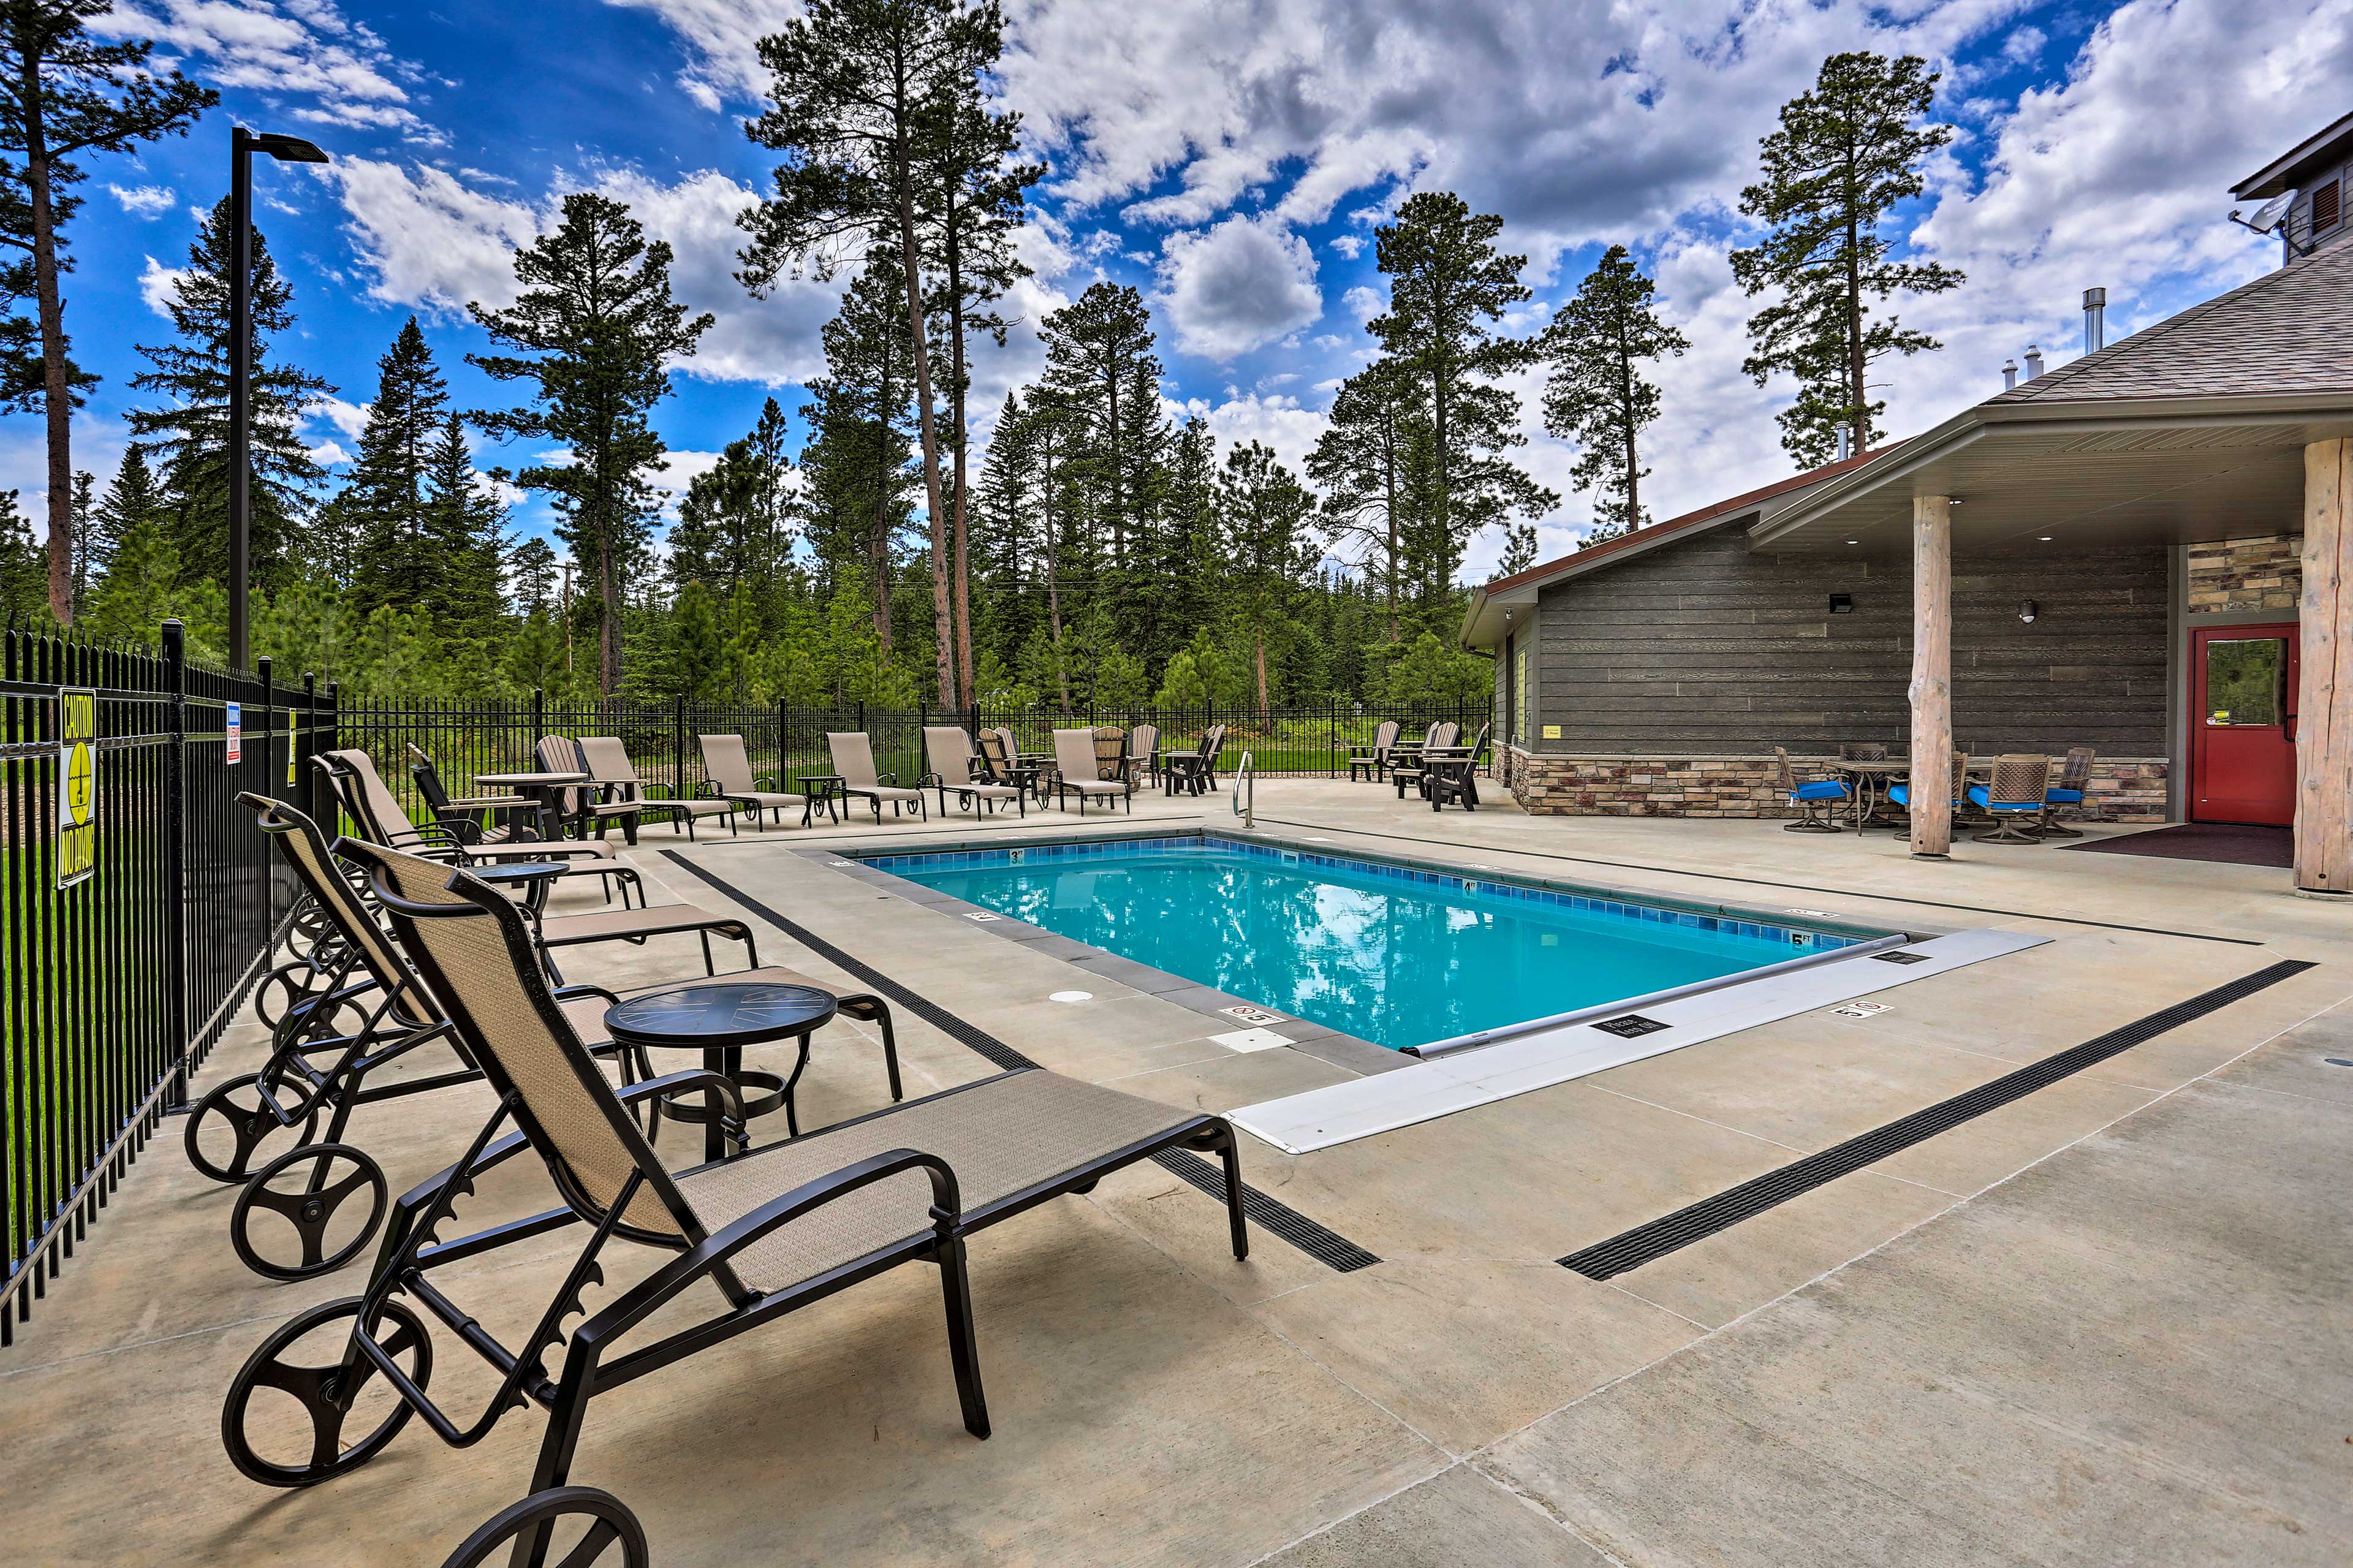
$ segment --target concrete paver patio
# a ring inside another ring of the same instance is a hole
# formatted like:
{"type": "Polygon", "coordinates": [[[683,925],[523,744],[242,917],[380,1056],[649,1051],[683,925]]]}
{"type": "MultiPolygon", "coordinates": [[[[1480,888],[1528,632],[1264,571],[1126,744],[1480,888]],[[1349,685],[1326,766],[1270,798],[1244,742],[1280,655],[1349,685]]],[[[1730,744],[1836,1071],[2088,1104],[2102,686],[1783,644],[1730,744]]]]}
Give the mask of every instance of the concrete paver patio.
{"type": "MultiPolygon", "coordinates": [[[[1440,816],[1367,784],[1261,780],[1258,830],[1289,838],[1899,925],[2016,927],[2050,944],[1886,992],[1873,1018],[1812,1013],[1375,1138],[1296,1157],[1245,1140],[1247,1179],[1383,1259],[1342,1274],[1261,1230],[1247,1263],[1227,1252],[1219,1205],[1149,1163],[986,1232],[971,1247],[982,1360],[996,1430],[984,1444],[961,1429],[929,1271],[902,1269],[596,1402],[573,1479],[615,1490],[644,1519],[659,1563],[1746,1564],[2340,1563],[2353,1558],[2353,1368],[2343,1354],[2353,1259],[2340,1180],[2352,1152],[2353,987],[2353,912],[2292,898],[2276,870],[1962,843],[1950,864],[1919,864],[1887,837],[1806,838],[1757,822],[1531,818],[1506,805],[1440,816]],[[2318,966],[1626,1275],[1596,1282],[1557,1258],[2285,958],[2318,966]]],[[[232,1470],[218,1442],[219,1402],[237,1366],[278,1321],[361,1286],[364,1266],[296,1286],[250,1276],[226,1243],[231,1195],[189,1169],[168,1124],[0,1367],[1,1494],[23,1562],[429,1564],[526,1487],[542,1417],[526,1410],[462,1453],[415,1424],[370,1466],[311,1491],[269,1493],[232,1470]]],[[[1069,834],[1078,819],[1053,811],[981,824],[891,822],[678,841],[650,831],[633,858],[678,898],[730,906],[682,858],[1049,1068],[1213,1112],[1350,1077],[1348,1066],[1291,1047],[1235,1054],[1205,1016],[851,877],[797,847],[1069,834]]],[[[489,1108],[479,1085],[361,1111],[352,1130],[401,1190],[450,1161],[489,1108]]],[[[512,1343],[579,1244],[566,1232],[454,1269],[447,1288],[512,1343]]],[[[842,1021],[823,1031],[801,1100],[805,1127],[875,1109],[885,1098],[873,1032],[842,1021]]],[[[997,1070],[966,1046],[902,1010],[898,1029],[911,1097],[997,1070]]],[[[567,974],[620,987],[701,971],[691,940],[568,957],[567,974]]],[[[524,1160],[497,1171],[459,1215],[470,1226],[544,1205],[546,1177],[524,1160]]],[[[1223,797],[1139,800],[1132,822],[1240,828],[1223,797]]],[[[437,1358],[433,1392],[467,1411],[491,1384],[454,1341],[437,1358]]],[[[754,915],[763,959],[863,990],[754,915]]],[[[247,1025],[214,1055],[198,1087],[257,1063],[261,1031],[247,1025]]],[[[625,1257],[591,1306],[656,1261],[625,1257]]]]}

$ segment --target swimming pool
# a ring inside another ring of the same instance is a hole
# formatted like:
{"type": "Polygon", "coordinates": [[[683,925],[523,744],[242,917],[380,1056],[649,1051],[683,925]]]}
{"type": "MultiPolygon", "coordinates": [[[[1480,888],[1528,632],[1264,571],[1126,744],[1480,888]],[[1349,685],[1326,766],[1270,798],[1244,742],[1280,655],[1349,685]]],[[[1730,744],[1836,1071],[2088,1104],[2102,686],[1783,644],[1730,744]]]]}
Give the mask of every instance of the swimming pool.
{"type": "Polygon", "coordinates": [[[860,856],[862,863],[981,907],[1279,1012],[1397,1050],[1737,973],[1870,941],[1869,936],[1710,912],[1204,835],[909,855],[860,856]]]}

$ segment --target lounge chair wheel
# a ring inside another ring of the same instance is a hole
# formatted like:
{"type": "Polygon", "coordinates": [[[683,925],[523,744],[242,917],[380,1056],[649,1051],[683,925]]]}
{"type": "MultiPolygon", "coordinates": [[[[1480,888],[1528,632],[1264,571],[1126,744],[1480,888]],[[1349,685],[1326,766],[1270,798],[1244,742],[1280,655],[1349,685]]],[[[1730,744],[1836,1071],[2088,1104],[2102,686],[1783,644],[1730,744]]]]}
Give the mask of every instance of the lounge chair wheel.
{"type": "Polygon", "coordinates": [[[532,1561],[553,1562],[564,1568],[649,1568],[650,1558],[645,1534],[634,1514],[612,1494],[593,1487],[568,1486],[543,1489],[500,1511],[466,1539],[443,1563],[443,1568],[477,1568],[491,1563],[502,1549],[529,1531],[550,1530],[532,1561]]]}
{"type": "MultiPolygon", "coordinates": [[[[364,1299],[354,1297],[322,1303],[293,1317],[265,1339],[234,1377],[222,1412],[222,1437],[228,1457],[239,1473],[260,1484],[290,1489],[314,1485],[354,1469],[378,1454],[410,1419],[415,1410],[378,1373],[374,1362],[349,1354],[349,1321],[357,1316],[364,1299]],[[365,1434],[346,1445],[345,1429],[355,1428],[365,1434]]],[[[429,1382],[431,1342],[415,1311],[396,1300],[382,1305],[374,1337],[420,1391],[429,1382]]]]}
{"type": "Polygon", "coordinates": [[[389,1188],[380,1165],[363,1151],[344,1143],[321,1143],[293,1149],[258,1171],[241,1190],[230,1217],[231,1244],[241,1260],[256,1273],[271,1279],[294,1280],[327,1273],[344,1266],[372,1240],[386,1212],[389,1188]],[[343,1205],[364,1186],[370,1200],[364,1215],[343,1205]],[[290,1240],[300,1249],[295,1260],[284,1261],[290,1240]],[[284,1225],[259,1216],[275,1214],[284,1225]]]}
{"type": "Polygon", "coordinates": [[[223,1081],[198,1100],[189,1115],[183,1140],[192,1166],[216,1182],[242,1184],[259,1165],[290,1150],[311,1142],[318,1118],[315,1105],[302,1121],[299,1132],[282,1123],[261,1103],[256,1074],[223,1081]]]}

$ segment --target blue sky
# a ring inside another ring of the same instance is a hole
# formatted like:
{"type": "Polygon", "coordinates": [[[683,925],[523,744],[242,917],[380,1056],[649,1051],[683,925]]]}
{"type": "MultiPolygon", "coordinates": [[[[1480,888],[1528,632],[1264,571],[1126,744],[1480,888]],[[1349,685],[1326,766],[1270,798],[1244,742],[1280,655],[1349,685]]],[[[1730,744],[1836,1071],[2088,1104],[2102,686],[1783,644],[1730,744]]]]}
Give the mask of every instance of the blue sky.
{"type": "MultiPolygon", "coordinates": [[[[982,441],[1002,391],[1036,373],[1035,321],[1100,276],[1137,286],[1155,301],[1171,410],[1200,412],[1223,440],[1262,438],[1295,462],[1313,443],[1334,385],[1370,356],[1361,322],[1380,307],[1370,230],[1412,189],[1451,188],[1503,217],[1536,296],[1520,326],[1539,327],[1607,243],[1628,242],[1660,278],[1662,305],[1695,345],[1662,372],[1666,414],[1650,439],[1653,513],[1663,517],[1786,474],[1772,416],[1790,393],[1739,374],[1747,313],[1724,257],[1747,232],[1733,209],[1775,110],[1833,49],[1914,50],[1948,72],[1944,110],[1962,132],[1905,223],[1913,249],[1968,271],[1966,289],[1898,309],[1948,346],[1883,370],[1894,431],[1916,430],[1999,388],[1999,364],[2038,342],[2055,364],[2077,352],[2081,289],[2107,287],[2115,331],[2141,326],[2274,264],[2274,248],[2224,223],[2229,184],[2339,112],[2353,64],[2353,0],[2137,0],[2120,5],[1958,0],[1859,5],[1841,0],[1461,0],[1438,7],[1409,0],[1014,0],[1003,89],[1051,171],[1025,246],[1038,275],[1016,295],[1013,342],[977,366],[975,434],[982,441]]],[[[774,395],[796,416],[833,290],[807,281],[755,301],[732,281],[734,214],[763,184],[768,159],[741,133],[760,80],[753,42],[797,8],[790,0],[579,0],[418,5],[335,0],[121,0],[110,26],[148,37],[224,95],[190,139],[91,163],[68,306],[79,357],[104,378],[77,422],[77,465],[107,478],[120,456],[138,344],[166,337],[154,300],[224,182],[231,121],[311,136],[335,157],[329,170],[264,166],[260,221],[294,289],[301,334],[281,348],[341,389],[307,432],[330,461],[349,448],[384,346],[414,310],[464,404],[497,395],[461,360],[482,344],[460,307],[507,287],[509,251],[542,226],[563,193],[593,186],[628,201],[676,250],[681,293],[721,321],[659,415],[679,489],[774,395]]],[[[1566,480],[1575,450],[1542,433],[1529,380],[1526,464],[1566,499],[1540,530],[1546,554],[1568,549],[1590,511],[1566,480]]],[[[43,479],[37,418],[0,420],[0,478],[37,510],[43,479]]],[[[1493,561],[1493,539],[1472,547],[1473,570],[1493,561]]],[[[488,447],[485,465],[533,455],[488,447]]]]}

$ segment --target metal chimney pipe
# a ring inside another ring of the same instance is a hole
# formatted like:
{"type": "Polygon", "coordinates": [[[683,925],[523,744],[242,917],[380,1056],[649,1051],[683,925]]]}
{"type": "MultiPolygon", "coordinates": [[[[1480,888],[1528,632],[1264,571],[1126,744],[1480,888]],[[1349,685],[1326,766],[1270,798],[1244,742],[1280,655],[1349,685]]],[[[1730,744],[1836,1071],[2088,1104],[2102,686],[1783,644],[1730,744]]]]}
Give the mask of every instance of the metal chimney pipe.
{"type": "Polygon", "coordinates": [[[1850,457],[1851,428],[1841,425],[1837,431],[1836,453],[1837,460],[1842,462],[1850,457]]]}
{"type": "Polygon", "coordinates": [[[2006,360],[2001,368],[2005,391],[2014,390],[2018,384],[2018,366],[2015,361],[2006,360]]]}
{"type": "Polygon", "coordinates": [[[2037,378],[2045,372],[2042,353],[2038,345],[2030,344],[2024,355],[2025,379],[2031,380],[2037,378]]]}
{"type": "Polygon", "coordinates": [[[2104,288],[2092,288],[2085,290],[2083,297],[2084,347],[2085,354],[2097,353],[2105,347],[2105,291],[2104,288]]]}

